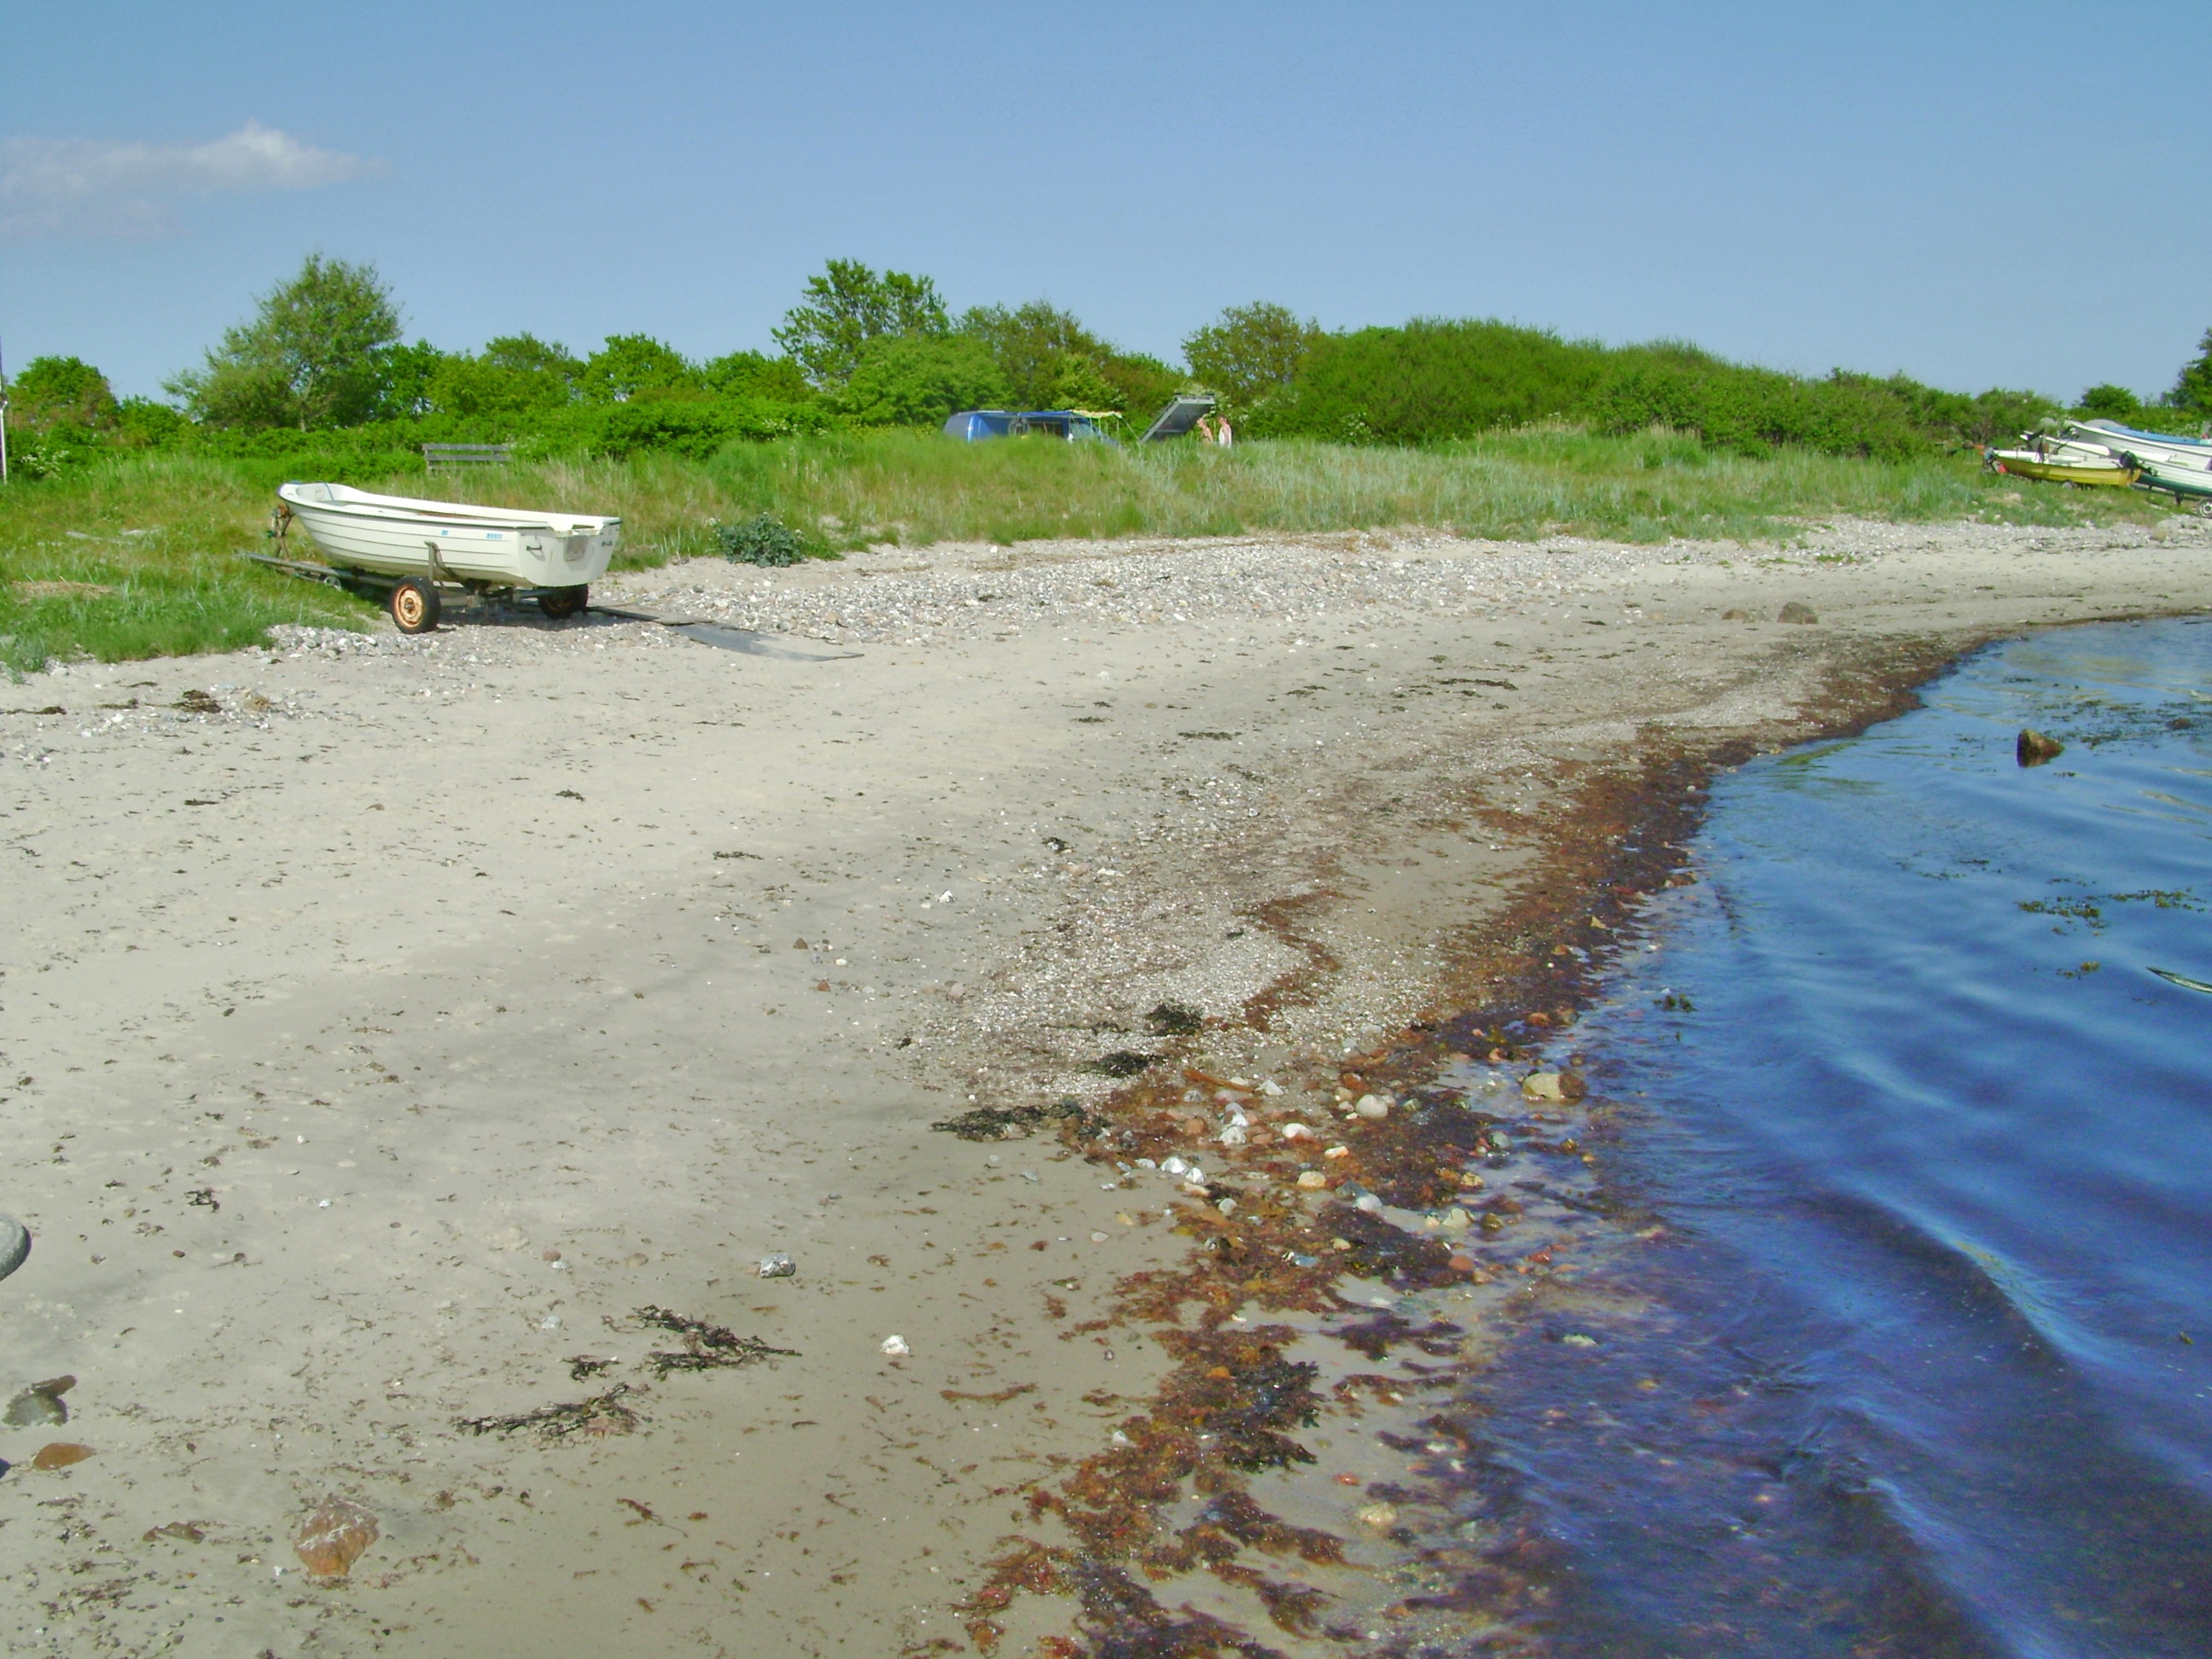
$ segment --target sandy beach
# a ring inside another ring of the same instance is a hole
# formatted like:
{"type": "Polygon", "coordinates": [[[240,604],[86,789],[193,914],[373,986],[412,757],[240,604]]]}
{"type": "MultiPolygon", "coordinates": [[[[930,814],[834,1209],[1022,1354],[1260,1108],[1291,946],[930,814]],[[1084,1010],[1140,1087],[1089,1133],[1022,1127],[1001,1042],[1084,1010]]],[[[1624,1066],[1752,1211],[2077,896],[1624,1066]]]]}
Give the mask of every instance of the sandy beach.
{"type": "MultiPolygon", "coordinates": [[[[1261,1128],[1330,1115],[1345,1061],[1483,994],[1487,926],[1577,900],[1556,852],[1598,787],[1863,723],[1961,648],[2069,621],[2197,611],[2212,602],[2206,523],[2177,519],[2150,532],[1832,523],[1790,547],[1469,543],[1428,534],[888,549],[782,571],[700,562],[616,579],[575,623],[456,612],[430,636],[295,631],[266,652],[63,670],[0,689],[0,840],[9,924],[0,957],[0,1084],[9,1153],[0,1203],[35,1236],[29,1261],[0,1286],[9,1393],[74,1377],[13,1407],[0,1438],[5,1650],[19,1655],[899,1654],[970,1645],[987,1612],[1012,1654],[1076,1631],[1071,1599],[972,1600],[1022,1538],[1064,1539],[1026,1500],[1098,1452],[1169,1374],[1169,1347],[1113,1310],[1121,1287],[1212,1243],[1213,1193],[1074,1151],[1060,1116],[988,1142],[932,1129],[970,1110],[1115,1113],[1127,1087],[1198,1073],[1192,1157],[1232,1181],[1243,1152],[1217,1133],[1241,1101],[1261,1128]],[[311,1574],[294,1540],[329,1499],[375,1532],[344,1576],[311,1574]],[[91,1455],[36,1468],[49,1444],[91,1455]]],[[[1282,1652],[1342,1650],[1269,1625],[1282,1652]]]]}

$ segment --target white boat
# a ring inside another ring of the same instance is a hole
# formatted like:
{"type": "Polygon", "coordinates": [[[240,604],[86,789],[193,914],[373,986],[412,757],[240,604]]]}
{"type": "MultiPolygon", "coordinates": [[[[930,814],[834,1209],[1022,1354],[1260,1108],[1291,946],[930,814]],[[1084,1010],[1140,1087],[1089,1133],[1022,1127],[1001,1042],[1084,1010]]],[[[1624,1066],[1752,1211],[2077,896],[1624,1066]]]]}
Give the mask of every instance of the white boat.
{"type": "Polygon", "coordinates": [[[2065,427],[2065,439],[2072,444],[2094,447],[2118,459],[2130,453],[2201,471],[2212,458],[2212,441],[2141,431],[2106,421],[2083,422],[2069,421],[2065,427]]]}
{"type": "Polygon", "coordinates": [[[620,539],[620,519],[613,517],[380,495],[331,483],[287,483],[278,488],[280,531],[295,522],[308,534],[333,571],[391,580],[394,617],[406,632],[435,624],[437,583],[458,584],[474,592],[532,589],[549,616],[568,616],[584,607],[588,583],[605,574],[620,539]]]}
{"type": "Polygon", "coordinates": [[[2138,470],[2142,486],[2175,495],[2177,501],[2186,499],[2194,502],[2197,514],[2212,518],[2212,447],[2209,447],[2204,457],[2179,463],[2154,456],[2130,453],[2124,458],[2138,470]]]}

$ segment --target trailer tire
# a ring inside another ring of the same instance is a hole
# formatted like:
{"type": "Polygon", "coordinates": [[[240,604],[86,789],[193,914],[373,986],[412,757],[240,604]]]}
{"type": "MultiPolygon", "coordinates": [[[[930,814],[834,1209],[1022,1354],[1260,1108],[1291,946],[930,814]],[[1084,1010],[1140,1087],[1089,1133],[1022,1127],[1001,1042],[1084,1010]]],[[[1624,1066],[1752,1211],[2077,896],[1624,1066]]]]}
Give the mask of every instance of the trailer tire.
{"type": "Polygon", "coordinates": [[[405,578],[396,583],[388,599],[388,609],[398,629],[404,635],[417,635],[435,629],[440,619],[442,604],[434,585],[419,579],[405,578]]]}
{"type": "Polygon", "coordinates": [[[587,607],[589,586],[580,585],[547,589],[538,594],[537,602],[543,614],[550,620],[562,620],[578,614],[587,607]]]}

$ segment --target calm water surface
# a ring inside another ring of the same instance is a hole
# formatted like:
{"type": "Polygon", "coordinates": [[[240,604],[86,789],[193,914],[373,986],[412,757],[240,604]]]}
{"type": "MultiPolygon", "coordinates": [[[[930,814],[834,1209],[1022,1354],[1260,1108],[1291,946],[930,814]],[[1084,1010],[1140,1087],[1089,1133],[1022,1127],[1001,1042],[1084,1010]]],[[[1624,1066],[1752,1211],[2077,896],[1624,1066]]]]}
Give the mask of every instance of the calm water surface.
{"type": "Polygon", "coordinates": [[[1929,690],[1926,707],[1863,736],[1755,763],[1718,781],[1697,854],[1701,884],[1662,902],[1652,935],[1581,1034],[1605,1096],[1621,1103],[1607,1164],[1660,1229],[1486,1382],[1493,1478],[1510,1480],[1517,1521],[1552,1551],[1553,1596],[1539,1626],[1560,1654],[2212,1655],[2212,996],[2153,970],[2212,986],[2212,623],[2178,622],[2073,629],[1989,649],[1929,690]],[[2069,744],[2047,767],[2017,768],[2012,738],[2030,724],[2069,744]]]}

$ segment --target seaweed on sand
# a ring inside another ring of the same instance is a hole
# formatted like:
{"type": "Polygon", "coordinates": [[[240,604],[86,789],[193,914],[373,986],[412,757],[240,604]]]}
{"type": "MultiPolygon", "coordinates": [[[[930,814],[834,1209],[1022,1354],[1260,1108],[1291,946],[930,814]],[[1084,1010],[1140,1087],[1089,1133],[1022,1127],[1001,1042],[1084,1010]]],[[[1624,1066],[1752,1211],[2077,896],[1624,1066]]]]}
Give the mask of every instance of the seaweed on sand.
{"type": "Polygon", "coordinates": [[[657,1351],[648,1353],[646,1362],[654,1368],[656,1376],[664,1378],[673,1370],[696,1371],[743,1366],[769,1357],[798,1357],[796,1351],[777,1348],[756,1337],[741,1337],[728,1329],[653,1305],[637,1310],[635,1316],[644,1323],[678,1334],[685,1342],[682,1351],[657,1351]]]}
{"type": "Polygon", "coordinates": [[[1009,1108],[978,1107],[953,1118],[931,1124],[932,1130],[952,1133],[962,1139],[976,1142],[1015,1139],[1052,1120],[1073,1120],[1079,1131],[1088,1124],[1091,1117],[1075,1100],[1066,1099],[1045,1106],[1029,1104],[1009,1108]]]}
{"type": "Polygon", "coordinates": [[[643,1420],[635,1411],[620,1402],[632,1389],[629,1383],[618,1383],[605,1392],[582,1401],[541,1407],[531,1412],[456,1419],[457,1429],[478,1437],[490,1432],[505,1436],[526,1430],[550,1442],[580,1434],[595,1437],[634,1431],[643,1420]]]}

